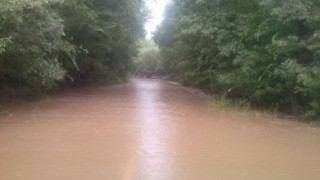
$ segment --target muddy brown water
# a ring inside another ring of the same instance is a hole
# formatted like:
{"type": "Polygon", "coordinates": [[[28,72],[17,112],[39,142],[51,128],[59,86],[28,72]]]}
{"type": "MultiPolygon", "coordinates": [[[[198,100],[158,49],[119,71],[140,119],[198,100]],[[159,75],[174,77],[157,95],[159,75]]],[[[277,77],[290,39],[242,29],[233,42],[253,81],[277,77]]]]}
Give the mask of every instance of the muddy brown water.
{"type": "Polygon", "coordinates": [[[203,98],[178,85],[158,80],[140,79],[133,79],[130,83],[108,87],[101,86],[67,90],[48,99],[36,102],[12,102],[0,116],[0,180],[216,180],[320,180],[320,131],[305,124],[281,120],[252,113],[236,113],[210,108],[203,98]]]}

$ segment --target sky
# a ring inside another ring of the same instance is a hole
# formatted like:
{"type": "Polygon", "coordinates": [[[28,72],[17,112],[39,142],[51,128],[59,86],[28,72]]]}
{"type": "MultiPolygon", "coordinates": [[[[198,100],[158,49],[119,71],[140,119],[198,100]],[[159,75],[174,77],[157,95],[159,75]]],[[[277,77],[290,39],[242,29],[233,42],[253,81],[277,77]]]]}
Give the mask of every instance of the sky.
{"type": "Polygon", "coordinates": [[[148,22],[146,23],[145,28],[145,29],[147,33],[146,37],[147,39],[151,39],[152,38],[152,34],[156,29],[158,25],[162,22],[165,8],[168,3],[171,0],[145,0],[147,8],[150,10],[151,16],[148,22]]]}

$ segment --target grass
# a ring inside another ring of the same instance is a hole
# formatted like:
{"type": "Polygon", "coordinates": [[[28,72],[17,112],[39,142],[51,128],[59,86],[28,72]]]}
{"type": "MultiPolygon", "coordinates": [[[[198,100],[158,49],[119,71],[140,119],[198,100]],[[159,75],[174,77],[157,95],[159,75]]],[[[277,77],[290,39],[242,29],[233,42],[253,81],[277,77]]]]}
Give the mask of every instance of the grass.
{"type": "Polygon", "coordinates": [[[9,115],[10,117],[11,114],[7,104],[0,104],[0,115],[9,115]]]}
{"type": "MultiPolygon", "coordinates": [[[[210,96],[209,104],[214,108],[223,109],[234,110],[232,111],[243,112],[253,110],[250,104],[251,103],[246,100],[242,99],[232,100],[228,98],[224,95],[220,96],[210,96]]],[[[300,122],[304,122],[308,123],[308,121],[304,121],[292,115],[285,114],[281,113],[279,113],[278,108],[278,106],[276,106],[272,109],[262,109],[258,110],[258,113],[263,116],[270,116],[277,117],[277,119],[280,115],[280,118],[290,120],[296,120],[300,122]]],[[[317,121],[309,121],[309,125],[315,127],[320,127],[320,120],[315,120],[317,121]]]]}
{"type": "Polygon", "coordinates": [[[223,96],[211,96],[209,101],[211,106],[216,108],[223,109],[229,109],[237,111],[247,111],[251,109],[251,107],[250,103],[246,100],[243,99],[233,100],[228,99],[225,95],[221,95],[223,96]]]}
{"type": "Polygon", "coordinates": [[[316,121],[314,121],[310,122],[310,125],[316,127],[320,127],[320,120],[316,121]]]}

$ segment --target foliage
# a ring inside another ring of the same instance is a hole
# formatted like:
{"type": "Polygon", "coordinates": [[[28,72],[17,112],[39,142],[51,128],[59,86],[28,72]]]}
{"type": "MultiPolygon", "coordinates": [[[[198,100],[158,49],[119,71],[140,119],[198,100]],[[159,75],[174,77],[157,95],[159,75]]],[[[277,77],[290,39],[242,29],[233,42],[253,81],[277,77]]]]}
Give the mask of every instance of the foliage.
{"type": "Polygon", "coordinates": [[[136,70],[135,70],[137,75],[142,76],[149,76],[147,77],[156,76],[160,76],[165,73],[164,72],[162,61],[159,51],[159,49],[155,43],[151,40],[145,40],[140,42],[141,49],[137,57],[134,61],[135,66],[136,70]]]}
{"type": "Polygon", "coordinates": [[[126,78],[132,65],[132,59],[137,53],[137,41],[144,35],[143,24],[145,20],[145,12],[142,0],[137,0],[31,0],[0,0],[0,81],[1,87],[7,86],[20,87],[25,87],[35,94],[46,92],[60,84],[64,84],[88,82],[98,82],[102,83],[114,81],[119,81],[126,78]]]}
{"type": "Polygon", "coordinates": [[[132,59],[137,53],[137,42],[144,34],[143,25],[144,17],[142,12],[143,2],[139,0],[134,1],[124,0],[66,0],[64,4],[60,8],[60,13],[65,21],[65,29],[68,41],[76,45],[78,53],[77,56],[77,62],[80,70],[72,68],[72,64],[64,63],[69,74],[77,81],[101,82],[117,81],[128,77],[128,72],[131,68],[132,64],[132,59]]]}
{"type": "Polygon", "coordinates": [[[194,1],[187,0],[175,0],[167,7],[165,20],[158,29],[154,38],[161,50],[161,54],[164,60],[165,68],[169,70],[168,74],[173,74],[184,83],[202,88],[213,94],[226,94],[226,98],[239,99],[245,99],[253,105],[260,107],[279,107],[279,110],[301,116],[307,119],[317,119],[320,115],[320,75],[320,66],[319,62],[320,54],[320,22],[320,3],[315,0],[201,0],[194,1]]]}
{"type": "Polygon", "coordinates": [[[64,33],[62,20],[54,11],[49,8],[49,2],[43,1],[29,1],[25,0],[19,1],[7,1],[1,0],[1,4],[5,5],[1,7],[0,34],[2,41],[0,59],[0,72],[2,84],[7,84],[19,86],[25,86],[29,88],[34,92],[45,91],[52,88],[56,82],[64,79],[65,72],[58,60],[59,54],[62,52],[68,53],[73,50],[72,45],[63,40],[64,33]]]}
{"type": "Polygon", "coordinates": [[[221,95],[219,96],[211,96],[210,100],[210,104],[212,107],[225,109],[226,108],[238,111],[246,111],[250,109],[250,104],[247,100],[243,99],[234,99],[233,101],[227,98],[226,95],[221,95]]]}

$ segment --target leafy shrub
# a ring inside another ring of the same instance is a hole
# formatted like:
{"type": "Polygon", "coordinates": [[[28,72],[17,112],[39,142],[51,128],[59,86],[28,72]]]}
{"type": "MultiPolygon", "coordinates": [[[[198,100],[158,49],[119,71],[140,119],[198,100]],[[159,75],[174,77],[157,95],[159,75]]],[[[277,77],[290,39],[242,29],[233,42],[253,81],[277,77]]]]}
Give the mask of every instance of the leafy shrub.
{"type": "Polygon", "coordinates": [[[202,88],[213,94],[225,94],[225,98],[218,99],[218,102],[231,103],[225,99],[242,99],[257,107],[269,108],[275,106],[284,112],[308,119],[318,119],[320,115],[319,103],[320,81],[319,77],[320,39],[320,13],[320,3],[316,0],[262,0],[223,0],[203,0],[194,2],[189,0],[174,0],[167,8],[165,18],[155,34],[155,42],[159,45],[165,68],[169,70],[166,74],[175,75],[181,82],[202,88]]]}

